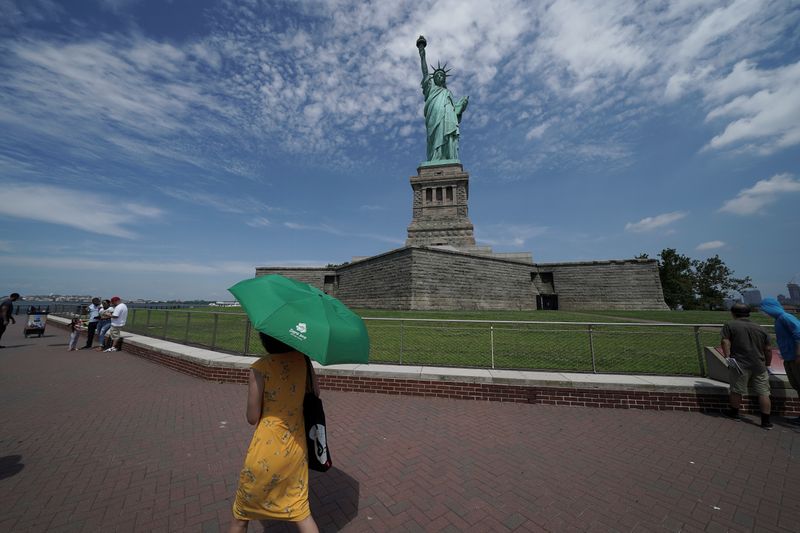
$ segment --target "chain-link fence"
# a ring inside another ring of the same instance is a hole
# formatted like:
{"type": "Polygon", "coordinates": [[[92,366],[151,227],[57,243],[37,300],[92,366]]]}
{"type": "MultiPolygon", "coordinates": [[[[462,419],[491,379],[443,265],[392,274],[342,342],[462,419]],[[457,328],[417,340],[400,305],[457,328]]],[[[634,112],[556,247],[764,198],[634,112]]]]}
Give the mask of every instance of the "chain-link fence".
{"type": "MultiPolygon", "coordinates": [[[[721,324],[681,324],[499,321],[389,318],[364,318],[370,337],[370,361],[376,363],[508,369],[672,375],[705,375],[703,346],[719,346],[721,324]]],[[[187,310],[133,308],[129,310],[125,331],[189,345],[208,348],[223,352],[257,356],[264,353],[259,340],[246,315],[240,312],[210,312],[187,310]]],[[[75,310],[65,309],[54,314],[75,317],[75,310]]]]}
{"type": "Polygon", "coordinates": [[[366,318],[371,340],[370,361],[386,363],[509,369],[680,375],[705,375],[702,346],[719,345],[719,324],[700,325],[616,323],[495,321],[366,318]]]}

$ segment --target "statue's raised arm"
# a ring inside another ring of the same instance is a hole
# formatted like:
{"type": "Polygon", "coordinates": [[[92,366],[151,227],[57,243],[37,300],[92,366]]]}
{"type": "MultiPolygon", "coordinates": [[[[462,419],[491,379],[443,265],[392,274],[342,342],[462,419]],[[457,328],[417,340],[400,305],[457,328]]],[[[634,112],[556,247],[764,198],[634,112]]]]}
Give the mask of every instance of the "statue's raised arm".
{"type": "Polygon", "coordinates": [[[425,49],[427,42],[424,36],[420,35],[416,42],[417,47],[419,52],[421,62],[422,78],[423,82],[427,79],[429,74],[427,65],[425,49]]]}
{"type": "Polygon", "coordinates": [[[443,67],[438,61],[433,73],[429,73],[425,50],[427,43],[426,39],[421,34],[416,43],[420,55],[422,75],[422,90],[425,101],[424,110],[427,134],[427,161],[459,161],[459,125],[463,113],[466,109],[468,104],[468,97],[464,97],[456,102],[446,85],[448,71],[446,62],[443,67]]]}

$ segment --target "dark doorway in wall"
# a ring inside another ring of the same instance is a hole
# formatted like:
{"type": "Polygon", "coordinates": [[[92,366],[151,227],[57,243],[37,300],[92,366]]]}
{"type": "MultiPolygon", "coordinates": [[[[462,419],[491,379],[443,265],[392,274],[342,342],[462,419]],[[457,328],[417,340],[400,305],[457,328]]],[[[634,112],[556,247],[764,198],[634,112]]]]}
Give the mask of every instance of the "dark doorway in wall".
{"type": "Polygon", "coordinates": [[[541,294],[536,296],[536,302],[537,310],[558,310],[558,295],[554,294],[541,294]]]}
{"type": "Polygon", "coordinates": [[[339,275],[325,275],[323,282],[323,291],[327,294],[335,295],[336,289],[338,286],[338,281],[339,275]]]}

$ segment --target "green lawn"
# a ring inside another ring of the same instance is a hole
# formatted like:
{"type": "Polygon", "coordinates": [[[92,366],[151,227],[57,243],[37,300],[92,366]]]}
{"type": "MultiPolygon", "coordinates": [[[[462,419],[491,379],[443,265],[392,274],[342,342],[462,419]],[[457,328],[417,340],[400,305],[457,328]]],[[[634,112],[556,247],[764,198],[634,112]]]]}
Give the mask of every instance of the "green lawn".
{"type": "MultiPolygon", "coordinates": [[[[377,362],[427,365],[495,368],[644,373],[675,375],[699,375],[701,370],[697,352],[694,328],[687,326],[592,326],[591,335],[587,326],[575,322],[612,323],[651,321],[691,324],[721,323],[726,318],[725,313],[703,312],[631,312],[495,311],[439,312],[355,310],[365,318],[371,341],[370,361],[377,362]],[[415,319],[490,321],[496,322],[430,322],[415,319]],[[509,324],[502,321],[535,321],[541,324],[509,324]],[[374,320],[379,317],[394,320],[374,320]]],[[[261,354],[257,333],[250,328],[241,308],[196,308],[179,310],[132,310],[127,329],[136,333],[234,353],[261,354]],[[249,343],[244,341],[249,331],[249,343]]],[[[702,328],[699,332],[701,346],[719,344],[719,331],[715,328],[702,328]]]]}

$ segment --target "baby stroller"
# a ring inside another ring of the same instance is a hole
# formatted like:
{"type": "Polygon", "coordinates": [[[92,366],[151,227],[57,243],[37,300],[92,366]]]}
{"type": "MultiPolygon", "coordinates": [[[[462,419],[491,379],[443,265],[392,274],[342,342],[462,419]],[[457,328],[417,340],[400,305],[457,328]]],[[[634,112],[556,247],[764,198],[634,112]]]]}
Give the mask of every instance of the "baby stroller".
{"type": "Polygon", "coordinates": [[[37,335],[40,337],[44,334],[47,320],[47,311],[42,311],[33,307],[28,310],[28,316],[26,325],[24,329],[24,337],[26,338],[30,336],[37,335]]]}

